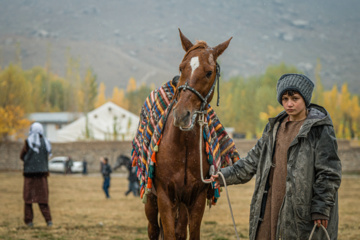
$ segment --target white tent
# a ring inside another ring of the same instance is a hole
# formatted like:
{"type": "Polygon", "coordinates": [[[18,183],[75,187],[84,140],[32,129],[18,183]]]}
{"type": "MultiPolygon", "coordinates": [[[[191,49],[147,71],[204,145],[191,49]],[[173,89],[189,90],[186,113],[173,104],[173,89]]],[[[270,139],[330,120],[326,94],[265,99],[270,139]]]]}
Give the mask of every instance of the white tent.
{"type": "Polygon", "coordinates": [[[61,129],[57,130],[57,142],[67,142],[87,140],[121,140],[132,140],[136,133],[139,121],[139,117],[111,102],[108,102],[61,129]]]}

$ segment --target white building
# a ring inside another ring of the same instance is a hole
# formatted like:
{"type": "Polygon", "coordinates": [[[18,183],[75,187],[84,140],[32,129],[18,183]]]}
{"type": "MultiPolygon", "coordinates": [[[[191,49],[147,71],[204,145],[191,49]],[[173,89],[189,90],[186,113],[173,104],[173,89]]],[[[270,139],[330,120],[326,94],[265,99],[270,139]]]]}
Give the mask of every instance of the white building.
{"type": "Polygon", "coordinates": [[[60,112],[56,112],[52,113],[48,112],[39,112],[35,113],[29,114],[27,118],[32,122],[38,122],[42,124],[44,129],[44,135],[48,138],[50,142],[53,142],[57,140],[57,130],[61,129],[68,124],[72,122],[83,115],[82,113],[60,112]]]}
{"type": "Polygon", "coordinates": [[[95,140],[101,141],[108,140],[122,141],[125,140],[132,140],[136,133],[139,121],[139,117],[136,115],[126,110],[111,102],[108,102],[97,108],[71,123],[56,131],[57,133],[57,138],[54,142],[88,141],[95,140]]]}

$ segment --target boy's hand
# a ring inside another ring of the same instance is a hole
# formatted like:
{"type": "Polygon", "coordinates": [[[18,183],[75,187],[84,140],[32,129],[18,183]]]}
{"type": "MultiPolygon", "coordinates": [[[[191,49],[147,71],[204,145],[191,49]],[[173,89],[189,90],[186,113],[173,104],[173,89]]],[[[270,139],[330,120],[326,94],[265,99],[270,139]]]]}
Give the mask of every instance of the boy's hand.
{"type": "Polygon", "coordinates": [[[215,174],[217,175],[212,175],[210,179],[211,179],[212,182],[216,182],[215,185],[215,189],[219,189],[220,187],[220,183],[218,177],[219,179],[219,175],[215,174]]]}
{"type": "Polygon", "coordinates": [[[314,224],[316,224],[318,228],[319,226],[320,228],[320,224],[322,224],[326,229],[328,225],[328,220],[324,219],[320,219],[318,220],[314,220],[314,224]]]}

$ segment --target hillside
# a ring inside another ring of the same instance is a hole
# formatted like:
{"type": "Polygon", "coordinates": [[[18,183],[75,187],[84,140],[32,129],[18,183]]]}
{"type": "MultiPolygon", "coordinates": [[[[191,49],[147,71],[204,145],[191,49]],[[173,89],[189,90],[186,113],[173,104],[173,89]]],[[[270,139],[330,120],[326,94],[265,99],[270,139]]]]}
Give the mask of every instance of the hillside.
{"type": "Polygon", "coordinates": [[[210,46],[214,46],[233,36],[230,46],[220,59],[224,79],[237,75],[247,76],[263,73],[267,66],[283,62],[294,65],[313,78],[317,58],[322,62],[322,79],[326,88],[331,88],[335,84],[348,82],[352,93],[360,94],[360,50],[359,46],[360,38],[360,2],[355,0],[341,1],[333,0],[305,1],[283,1],[279,0],[265,1],[236,0],[226,1],[207,0],[191,1],[162,0],[158,1],[97,1],[93,0],[81,1],[14,0],[10,1],[0,0],[0,67],[16,61],[16,44],[20,44],[22,65],[26,69],[38,65],[44,66],[47,61],[51,63],[51,69],[62,77],[66,73],[66,60],[69,55],[80,59],[82,70],[91,66],[98,77],[98,81],[106,83],[108,95],[114,86],[125,87],[129,78],[134,77],[139,82],[153,83],[158,85],[172,78],[178,71],[178,66],[184,53],[179,39],[178,28],[193,42],[197,39],[207,41],[210,46]]]}

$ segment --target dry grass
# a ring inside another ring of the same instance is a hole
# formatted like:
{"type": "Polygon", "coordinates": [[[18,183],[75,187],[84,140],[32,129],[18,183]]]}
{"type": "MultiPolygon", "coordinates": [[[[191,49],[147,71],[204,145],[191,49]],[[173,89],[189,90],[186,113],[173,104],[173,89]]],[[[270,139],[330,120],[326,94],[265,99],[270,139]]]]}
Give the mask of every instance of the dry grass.
{"type": "MultiPolygon", "coordinates": [[[[54,226],[50,228],[46,227],[44,220],[37,206],[34,206],[34,228],[26,228],[23,222],[23,203],[22,196],[23,178],[21,172],[0,172],[0,239],[132,239],[147,239],[147,223],[143,209],[143,204],[140,199],[132,196],[125,197],[124,193],[127,188],[127,178],[114,176],[111,181],[111,199],[106,200],[101,188],[102,180],[101,175],[95,174],[84,177],[80,175],[67,176],[52,174],[49,179],[50,193],[50,205],[54,226]]],[[[360,208],[359,204],[360,194],[360,176],[344,176],[340,192],[340,216],[339,239],[360,239],[360,208]]],[[[216,206],[206,210],[203,220],[201,232],[202,239],[211,239],[215,240],[235,239],[234,232],[225,194],[224,192],[216,206]]],[[[254,180],[245,185],[230,187],[230,196],[239,234],[243,240],[248,238],[248,218],[250,201],[254,185],[254,180]]]]}

